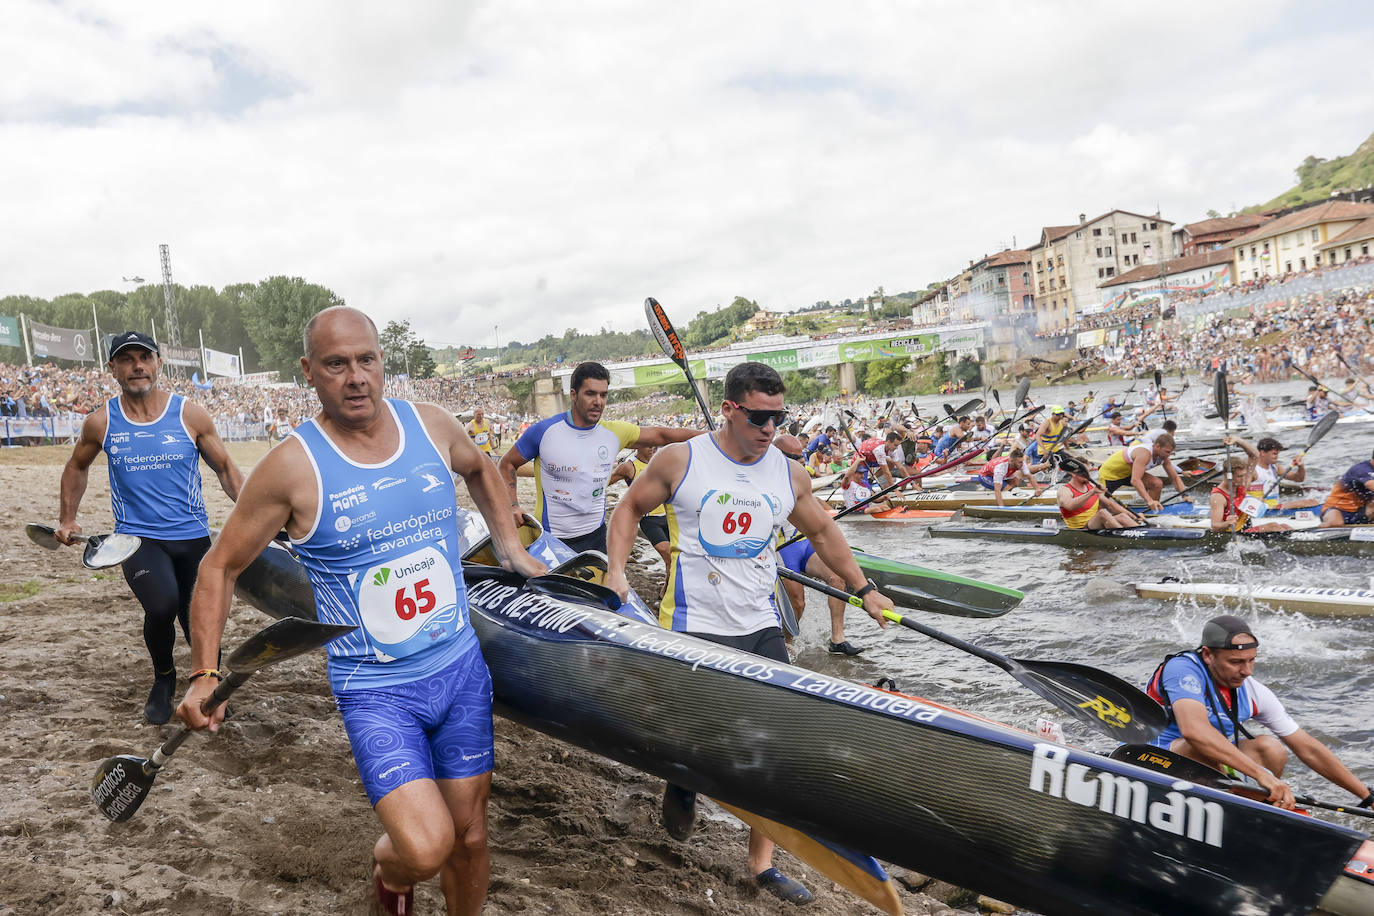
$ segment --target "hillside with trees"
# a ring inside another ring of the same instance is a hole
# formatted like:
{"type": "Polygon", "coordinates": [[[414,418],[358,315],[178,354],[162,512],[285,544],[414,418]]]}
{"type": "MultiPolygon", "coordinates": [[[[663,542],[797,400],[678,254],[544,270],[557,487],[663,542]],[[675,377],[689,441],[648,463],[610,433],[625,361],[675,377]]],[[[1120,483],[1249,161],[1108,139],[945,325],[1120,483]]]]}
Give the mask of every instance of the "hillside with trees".
{"type": "Polygon", "coordinates": [[[1249,208],[1244,212],[1255,212],[1289,207],[1330,198],[1334,192],[1374,187],[1374,133],[1351,154],[1329,160],[1309,155],[1296,169],[1297,185],[1264,204],[1249,208]]]}

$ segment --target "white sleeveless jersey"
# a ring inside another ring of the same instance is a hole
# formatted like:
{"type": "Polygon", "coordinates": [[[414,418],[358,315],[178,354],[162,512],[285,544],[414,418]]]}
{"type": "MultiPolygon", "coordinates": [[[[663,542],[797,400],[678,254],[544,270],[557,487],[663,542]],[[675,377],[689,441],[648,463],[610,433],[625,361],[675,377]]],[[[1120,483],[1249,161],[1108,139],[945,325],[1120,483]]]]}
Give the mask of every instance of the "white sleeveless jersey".
{"type": "Polygon", "coordinates": [[[795,506],[788,458],[772,446],[753,464],[740,464],[724,454],[711,434],[688,439],[689,461],[685,474],[665,507],[671,546],[668,580],[660,610],[660,624],[675,631],[734,636],[747,635],[780,623],[773,592],[777,573],[773,538],[795,506]]]}

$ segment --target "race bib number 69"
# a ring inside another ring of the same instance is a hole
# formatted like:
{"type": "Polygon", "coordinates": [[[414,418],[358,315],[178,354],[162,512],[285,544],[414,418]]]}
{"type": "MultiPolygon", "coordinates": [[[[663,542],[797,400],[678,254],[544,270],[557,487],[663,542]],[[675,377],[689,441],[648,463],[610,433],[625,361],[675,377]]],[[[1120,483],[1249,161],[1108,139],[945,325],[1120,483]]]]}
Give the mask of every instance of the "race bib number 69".
{"type": "Polygon", "coordinates": [[[435,547],[428,547],[370,568],[357,578],[358,606],[363,626],[374,645],[379,660],[387,661],[407,656],[452,634],[457,628],[457,594],[453,571],[446,556],[435,547]]]}
{"type": "Polygon", "coordinates": [[[700,506],[698,538],[708,556],[731,558],[751,558],[760,554],[769,543],[776,519],[775,500],[751,487],[742,487],[726,491],[710,490],[700,506]]]}

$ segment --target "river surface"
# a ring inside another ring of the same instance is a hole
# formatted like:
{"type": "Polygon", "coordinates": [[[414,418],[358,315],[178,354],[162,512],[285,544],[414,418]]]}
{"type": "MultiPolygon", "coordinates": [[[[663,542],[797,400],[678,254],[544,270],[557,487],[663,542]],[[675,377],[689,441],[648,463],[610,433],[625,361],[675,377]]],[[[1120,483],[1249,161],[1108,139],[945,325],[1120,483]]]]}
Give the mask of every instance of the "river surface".
{"type": "MultiPolygon", "coordinates": [[[[1024,590],[1026,600],[1001,618],[974,620],[917,612],[923,622],[1011,657],[1079,662],[1102,668],[1142,687],[1165,655],[1197,646],[1204,621],[1221,613],[1237,613],[1249,620],[1261,642],[1255,675],[1274,690],[1300,725],[1329,746],[1359,777],[1374,784],[1374,732],[1368,705],[1374,697],[1374,618],[1334,620],[1251,607],[1220,609],[1211,602],[1136,598],[1131,585],[1173,575],[1185,581],[1296,584],[1370,589],[1374,566],[1367,558],[1294,556],[1258,545],[1234,546],[1221,553],[1147,550],[1074,550],[1031,544],[1000,544],[958,539],[931,539],[919,523],[840,523],[851,543],[873,553],[1024,590]]],[[[846,619],[848,637],[867,651],[855,660],[825,655],[824,603],[811,595],[797,663],[869,682],[882,675],[894,677],[900,689],[1033,731],[1040,717],[1059,722],[1069,744],[1106,752],[1115,742],[1069,719],[994,666],[896,625],[881,635],[871,620],[851,610],[846,619]]],[[[1337,425],[1309,454],[1307,484],[1327,493],[1334,478],[1358,461],[1369,458],[1374,442],[1374,424],[1337,425]]],[[[1219,420],[1201,421],[1212,400],[1210,380],[1194,380],[1182,398],[1181,438],[1197,419],[1196,435],[1220,435],[1219,420]]],[[[1293,759],[1286,776],[1295,789],[1344,804],[1350,797],[1293,759]]],[[[1124,391],[1128,382],[1031,389],[1034,403],[1080,402],[1089,388],[1108,393],[1124,391]]],[[[1285,445],[1284,466],[1307,443],[1308,429],[1270,432],[1285,445]]],[[[1255,395],[1305,395],[1306,382],[1255,386],[1255,395]]],[[[914,399],[924,416],[945,400],[968,400],[974,393],[914,399]]],[[[1367,828],[1368,822],[1351,818],[1351,826],[1367,828]]],[[[1251,431],[1244,433],[1251,442],[1263,434],[1251,431]]]]}

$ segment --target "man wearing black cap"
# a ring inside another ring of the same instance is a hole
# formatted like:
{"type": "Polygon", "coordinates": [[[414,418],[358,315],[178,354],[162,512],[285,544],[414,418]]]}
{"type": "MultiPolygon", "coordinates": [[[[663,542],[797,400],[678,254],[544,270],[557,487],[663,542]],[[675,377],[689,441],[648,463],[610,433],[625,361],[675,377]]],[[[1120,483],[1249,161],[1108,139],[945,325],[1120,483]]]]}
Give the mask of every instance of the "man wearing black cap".
{"type": "Polygon", "coordinates": [[[140,536],[143,546],[122,565],[127,582],[144,609],[143,637],[154,666],[154,683],[145,706],[145,716],[151,724],[161,725],[171,718],[176,681],[173,651],[177,621],[190,641],[188,610],[198,566],[210,543],[208,519],[204,505],[198,461],[202,458],[214,470],[225,493],[235,501],[243,478],[216,432],[213,421],[203,408],[159,387],[161,363],[157,342],[143,333],[129,331],[112,338],[108,365],[122,393],[86,417],[72,454],[62,473],[58,540],[69,545],[82,528],[75,520],[87,485],[90,465],[102,450],[106,451],[115,531],[140,536]]]}
{"type": "Polygon", "coordinates": [[[1374,790],[1362,783],[1330,750],[1298,726],[1274,694],[1251,675],[1259,643],[1248,624],[1239,617],[1224,614],[1205,623],[1199,649],[1170,656],[1155,670],[1146,691],[1169,711],[1170,723],[1152,743],[1219,769],[1228,769],[1251,777],[1268,792],[1270,802],[1291,810],[1295,805],[1293,792],[1281,778],[1288,756],[1284,744],[1314,771],[1360,798],[1360,807],[1374,805],[1374,790]],[[1253,736],[1245,723],[1254,718],[1274,734],[1253,736]]]}

